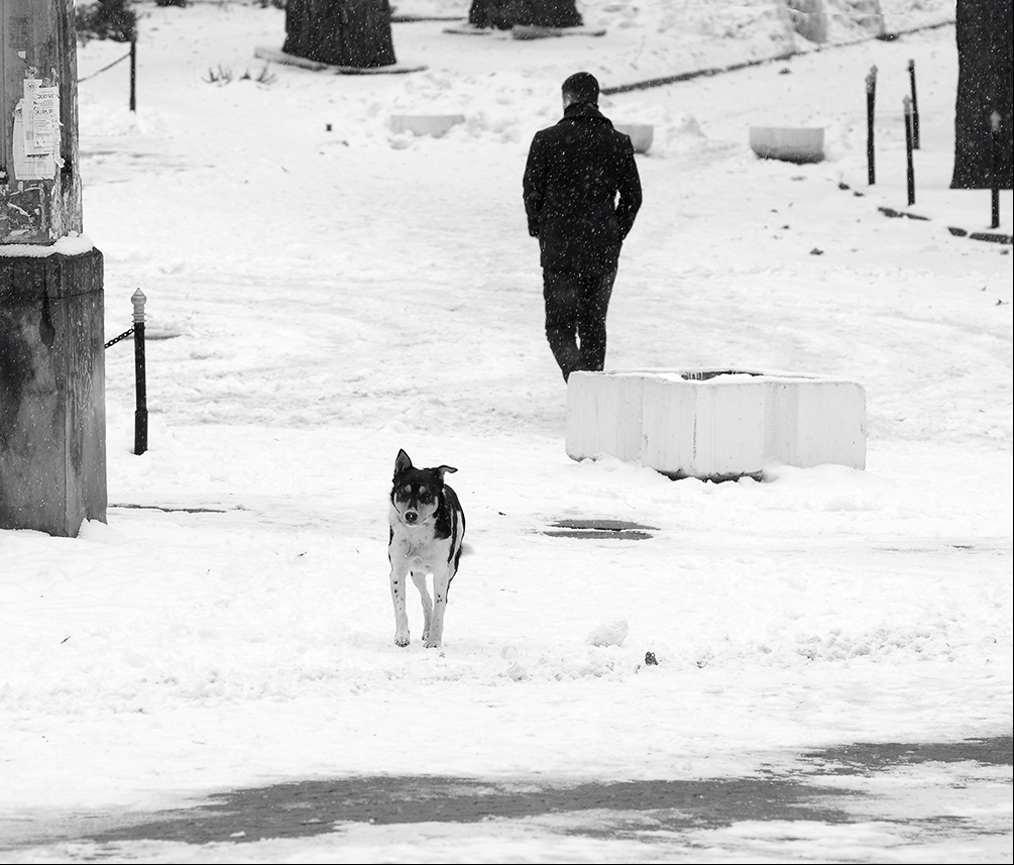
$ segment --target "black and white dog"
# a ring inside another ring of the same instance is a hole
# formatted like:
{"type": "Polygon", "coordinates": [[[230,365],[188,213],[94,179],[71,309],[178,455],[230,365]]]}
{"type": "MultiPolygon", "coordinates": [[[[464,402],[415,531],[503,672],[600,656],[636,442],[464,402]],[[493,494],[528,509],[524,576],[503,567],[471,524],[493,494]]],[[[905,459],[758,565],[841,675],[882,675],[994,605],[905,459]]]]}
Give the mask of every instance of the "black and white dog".
{"type": "Polygon", "coordinates": [[[406,578],[409,574],[421,594],[424,617],[423,641],[426,647],[440,647],[442,640],[444,618],[449,586],[458,569],[465,527],[464,514],[454,490],[444,483],[444,473],[458,471],[446,465],[430,468],[415,468],[405,450],[399,450],[396,460],[389,509],[390,532],[388,553],[391,566],[390,577],[396,624],[395,644],[404,647],[410,643],[408,619],[406,609],[406,578]],[[434,602],[428,591],[426,582],[428,573],[433,575],[434,602]]]}

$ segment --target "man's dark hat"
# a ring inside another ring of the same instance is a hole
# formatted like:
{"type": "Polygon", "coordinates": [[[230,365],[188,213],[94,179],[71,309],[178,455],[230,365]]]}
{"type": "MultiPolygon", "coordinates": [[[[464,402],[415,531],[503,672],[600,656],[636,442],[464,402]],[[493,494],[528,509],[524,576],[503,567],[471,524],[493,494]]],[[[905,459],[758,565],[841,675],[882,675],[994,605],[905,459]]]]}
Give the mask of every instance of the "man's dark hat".
{"type": "Polygon", "coordinates": [[[572,98],[575,102],[596,104],[599,96],[599,85],[597,79],[589,72],[578,72],[567,78],[562,85],[562,92],[572,98]]]}

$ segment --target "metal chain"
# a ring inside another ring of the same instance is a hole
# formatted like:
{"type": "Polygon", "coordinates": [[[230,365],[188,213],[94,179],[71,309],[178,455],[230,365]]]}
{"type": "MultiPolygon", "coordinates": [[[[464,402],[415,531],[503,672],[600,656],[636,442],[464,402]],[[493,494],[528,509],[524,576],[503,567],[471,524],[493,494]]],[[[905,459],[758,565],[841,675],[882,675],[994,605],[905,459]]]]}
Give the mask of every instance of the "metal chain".
{"type": "Polygon", "coordinates": [[[105,348],[107,349],[113,345],[129,336],[134,333],[135,328],[132,326],[131,328],[113,339],[105,344],[105,348]]]}
{"type": "Polygon", "coordinates": [[[129,53],[122,56],[108,65],[85,77],[77,79],[77,83],[81,83],[95,77],[126,59],[131,55],[129,53]]]}

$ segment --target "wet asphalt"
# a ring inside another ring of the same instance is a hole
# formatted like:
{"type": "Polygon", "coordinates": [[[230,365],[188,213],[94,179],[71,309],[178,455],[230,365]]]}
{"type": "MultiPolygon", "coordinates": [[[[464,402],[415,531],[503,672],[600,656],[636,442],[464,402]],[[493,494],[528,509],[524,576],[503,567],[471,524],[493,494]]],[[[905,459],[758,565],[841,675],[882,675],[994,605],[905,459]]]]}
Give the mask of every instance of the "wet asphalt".
{"type": "MultiPolygon", "coordinates": [[[[725,828],[741,821],[815,821],[833,824],[857,823],[871,819],[861,800],[871,794],[832,783],[834,778],[849,774],[870,777],[889,770],[928,763],[970,763],[986,766],[1012,766],[1012,736],[937,743],[862,743],[803,753],[792,770],[774,770],[749,777],[668,781],[656,780],[554,785],[537,776],[504,781],[462,777],[386,776],[304,780],[215,793],[195,807],[158,812],[117,825],[113,814],[101,821],[103,829],[74,838],[103,845],[142,840],[183,842],[196,845],[217,842],[241,845],[265,839],[298,839],[334,832],[336,824],[472,823],[488,819],[578,815],[592,810],[650,815],[653,831],[725,828]]],[[[622,819],[600,824],[576,819],[572,833],[600,837],[638,837],[644,822],[632,819],[626,829],[622,819]]],[[[34,835],[10,846],[0,837],[0,850],[71,838],[64,832],[57,838],[44,839],[34,835]]],[[[954,825],[960,829],[961,815],[953,815],[954,825]]],[[[936,822],[953,819],[936,813],[936,822]]]]}

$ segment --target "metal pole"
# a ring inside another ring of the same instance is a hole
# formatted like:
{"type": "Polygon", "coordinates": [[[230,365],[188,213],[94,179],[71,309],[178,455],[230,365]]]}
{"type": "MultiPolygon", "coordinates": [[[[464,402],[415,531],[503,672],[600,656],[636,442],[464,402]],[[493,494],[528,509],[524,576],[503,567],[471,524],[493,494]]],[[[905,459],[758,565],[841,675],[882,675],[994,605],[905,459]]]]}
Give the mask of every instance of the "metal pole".
{"type": "Polygon", "coordinates": [[[908,66],[911,87],[913,139],[913,149],[920,149],[919,116],[916,88],[915,67],[914,60],[910,59],[908,66]]]}
{"type": "Polygon", "coordinates": [[[868,172],[868,185],[875,185],[874,123],[874,115],[877,66],[873,65],[866,79],[867,109],[867,150],[868,172]]]}
{"type": "Polygon", "coordinates": [[[131,40],[130,47],[130,80],[129,109],[132,112],[136,112],[136,37],[131,40]]]}
{"type": "Polygon", "coordinates": [[[991,228],[999,228],[999,189],[998,166],[999,156],[1001,115],[995,109],[990,115],[991,130],[992,160],[991,183],[991,228]]]}
{"type": "Polygon", "coordinates": [[[139,288],[131,297],[134,310],[133,316],[134,328],[136,406],[135,412],[134,455],[142,455],[147,449],[148,414],[146,404],[145,349],[145,321],[144,310],[146,298],[139,288]]]}
{"type": "Polygon", "coordinates": [[[910,97],[906,96],[904,100],[905,125],[906,137],[907,174],[908,206],[914,205],[915,201],[914,169],[913,160],[913,136],[912,105],[910,97]]]}

